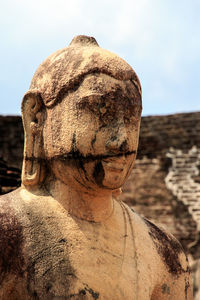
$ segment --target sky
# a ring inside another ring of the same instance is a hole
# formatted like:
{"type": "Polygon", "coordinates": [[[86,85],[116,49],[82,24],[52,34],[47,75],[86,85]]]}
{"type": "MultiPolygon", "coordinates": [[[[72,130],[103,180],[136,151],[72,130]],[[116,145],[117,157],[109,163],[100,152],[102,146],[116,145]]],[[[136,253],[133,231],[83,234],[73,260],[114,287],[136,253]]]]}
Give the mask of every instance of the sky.
{"type": "Polygon", "coordinates": [[[1,92],[0,103],[0,115],[19,115],[22,97],[29,88],[31,79],[39,64],[53,52],[67,46],[75,35],[83,34],[95,37],[100,46],[119,55],[133,67],[140,79],[143,93],[143,115],[159,115],[185,112],[200,111],[200,0],[93,0],[1,0],[0,7],[0,34],[1,38],[0,55],[0,88],[1,92]]]}

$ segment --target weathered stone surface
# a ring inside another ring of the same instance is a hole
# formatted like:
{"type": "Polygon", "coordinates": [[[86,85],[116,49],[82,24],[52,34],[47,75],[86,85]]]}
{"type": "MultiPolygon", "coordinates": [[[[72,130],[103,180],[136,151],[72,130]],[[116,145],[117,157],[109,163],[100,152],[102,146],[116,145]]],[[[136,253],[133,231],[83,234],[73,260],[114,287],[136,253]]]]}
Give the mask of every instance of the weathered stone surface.
{"type": "Polygon", "coordinates": [[[2,252],[0,256],[1,280],[0,299],[9,299],[134,299],[152,300],[161,299],[192,299],[191,282],[187,259],[180,245],[175,238],[149,221],[141,217],[121,201],[116,199],[120,188],[130,174],[136,158],[138,142],[141,108],[141,90],[139,80],[130,66],[119,57],[98,47],[94,38],[81,36],[74,39],[68,48],[59,51],[49,57],[36,71],[29,91],[25,94],[22,104],[22,113],[25,132],[25,144],[22,174],[22,187],[1,197],[0,207],[2,222],[2,252]]]}

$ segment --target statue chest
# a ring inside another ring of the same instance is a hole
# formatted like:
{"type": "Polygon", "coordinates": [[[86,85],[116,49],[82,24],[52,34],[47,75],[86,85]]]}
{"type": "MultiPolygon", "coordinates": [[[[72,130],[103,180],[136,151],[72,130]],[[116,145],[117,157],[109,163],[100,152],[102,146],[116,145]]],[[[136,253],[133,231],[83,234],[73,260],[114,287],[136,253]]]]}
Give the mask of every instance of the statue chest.
{"type": "Polygon", "coordinates": [[[131,231],[117,226],[114,227],[112,223],[107,225],[79,222],[71,218],[66,220],[62,219],[58,222],[54,222],[53,218],[50,220],[44,220],[36,227],[31,228],[26,242],[27,264],[27,278],[29,293],[33,295],[37,295],[38,299],[62,299],[137,299],[138,272],[134,246],[134,240],[131,235],[131,231]]]}

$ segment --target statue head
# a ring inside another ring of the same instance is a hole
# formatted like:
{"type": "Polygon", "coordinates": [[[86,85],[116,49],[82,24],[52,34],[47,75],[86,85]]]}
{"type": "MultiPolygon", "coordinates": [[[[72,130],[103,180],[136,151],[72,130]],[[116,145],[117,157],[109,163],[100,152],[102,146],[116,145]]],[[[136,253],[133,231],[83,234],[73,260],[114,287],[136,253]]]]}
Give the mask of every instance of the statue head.
{"type": "Polygon", "coordinates": [[[94,38],[85,36],[76,36],[69,46],[50,55],[39,67],[34,75],[29,90],[24,96],[22,103],[22,114],[25,133],[25,144],[22,177],[22,183],[26,186],[32,186],[43,185],[49,173],[66,184],[74,187],[78,186],[91,191],[101,189],[114,190],[120,187],[131,172],[136,156],[138,143],[141,109],[141,88],[139,80],[132,68],[122,59],[116,55],[99,47],[94,38]]]}

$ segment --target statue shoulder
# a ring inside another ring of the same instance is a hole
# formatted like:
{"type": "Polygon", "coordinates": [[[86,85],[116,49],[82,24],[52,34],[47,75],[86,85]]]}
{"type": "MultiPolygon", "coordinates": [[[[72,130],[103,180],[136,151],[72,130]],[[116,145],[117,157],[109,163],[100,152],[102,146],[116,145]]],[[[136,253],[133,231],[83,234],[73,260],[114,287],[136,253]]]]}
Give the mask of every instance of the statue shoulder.
{"type": "Polygon", "coordinates": [[[192,280],[188,263],[187,257],[181,245],[177,239],[171,234],[164,229],[157,226],[155,224],[144,218],[144,221],[148,229],[148,233],[153,243],[155,249],[161,261],[160,266],[160,270],[162,270],[159,275],[160,277],[155,288],[153,293],[152,300],[157,299],[168,299],[167,297],[172,297],[169,299],[179,300],[185,299],[192,300],[192,280]]]}
{"type": "Polygon", "coordinates": [[[16,214],[17,207],[19,207],[22,199],[21,198],[20,194],[21,188],[19,188],[11,192],[0,196],[0,213],[1,215],[12,214],[16,214]]]}
{"type": "MultiPolygon", "coordinates": [[[[144,264],[149,266],[153,289],[152,294],[152,300],[165,300],[163,299],[181,300],[185,299],[192,300],[192,281],[187,258],[181,245],[175,237],[164,229],[158,226],[134,212],[131,208],[124,204],[124,206],[128,212],[131,218],[136,251],[137,253],[137,264],[139,269],[144,269],[144,264]]],[[[150,272],[147,268],[146,273],[150,272]]]]}
{"type": "Polygon", "coordinates": [[[187,258],[181,245],[177,239],[171,234],[164,229],[158,226],[152,222],[134,212],[132,209],[128,208],[129,211],[132,216],[133,224],[137,233],[137,237],[138,239],[142,238],[144,243],[146,247],[152,248],[160,258],[165,266],[169,273],[174,274],[172,275],[177,276],[183,272],[185,272],[187,268],[187,258]]]}

